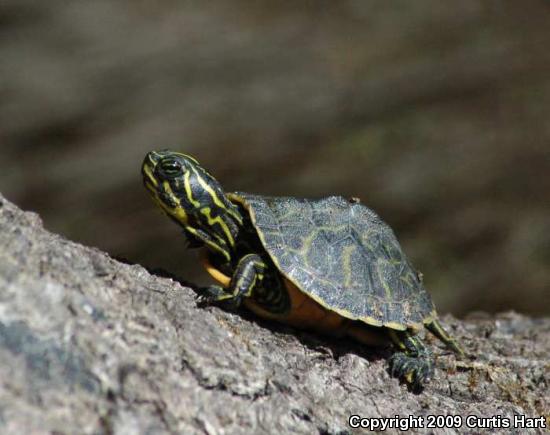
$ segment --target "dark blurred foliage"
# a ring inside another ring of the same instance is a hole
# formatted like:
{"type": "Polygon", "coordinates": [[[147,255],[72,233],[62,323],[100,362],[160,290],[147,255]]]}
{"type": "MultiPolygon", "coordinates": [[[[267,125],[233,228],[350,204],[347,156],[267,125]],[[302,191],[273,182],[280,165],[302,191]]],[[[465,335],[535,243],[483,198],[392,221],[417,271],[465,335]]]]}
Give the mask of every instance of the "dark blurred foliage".
{"type": "Polygon", "coordinates": [[[437,0],[271,2],[267,1],[201,2],[99,0],[95,1],[42,1],[4,0],[0,6],[0,190],[19,206],[39,212],[50,230],[145,265],[161,267],[190,280],[201,280],[193,253],[186,253],[180,231],[156,210],[141,185],[139,169],[144,154],[150,149],[173,148],[195,155],[229,190],[244,190],[267,194],[309,196],[340,194],[359,197],[394,227],[408,255],[422,272],[440,310],[460,315],[473,310],[517,310],[541,315],[550,313],[550,7],[549,1],[476,1],[444,2],[437,0]]]}

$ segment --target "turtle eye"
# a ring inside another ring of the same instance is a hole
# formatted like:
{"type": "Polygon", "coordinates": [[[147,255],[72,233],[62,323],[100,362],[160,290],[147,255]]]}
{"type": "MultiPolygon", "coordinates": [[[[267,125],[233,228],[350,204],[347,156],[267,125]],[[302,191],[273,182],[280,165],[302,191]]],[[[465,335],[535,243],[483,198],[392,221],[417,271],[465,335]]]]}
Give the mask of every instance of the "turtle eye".
{"type": "Polygon", "coordinates": [[[174,178],[180,176],[182,172],[182,168],[181,164],[177,160],[171,159],[165,159],[160,162],[159,168],[164,176],[170,178],[174,178]]]}

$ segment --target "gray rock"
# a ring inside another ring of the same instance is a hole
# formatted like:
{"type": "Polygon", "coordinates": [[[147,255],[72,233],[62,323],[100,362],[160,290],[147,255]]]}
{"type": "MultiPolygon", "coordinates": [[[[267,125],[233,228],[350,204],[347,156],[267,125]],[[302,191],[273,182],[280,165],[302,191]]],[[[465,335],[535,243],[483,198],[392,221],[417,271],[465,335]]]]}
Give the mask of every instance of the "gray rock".
{"type": "MultiPolygon", "coordinates": [[[[437,433],[480,432],[466,426],[467,415],[512,419],[514,414],[550,418],[550,318],[531,319],[512,312],[496,316],[474,315],[463,321],[447,316],[442,321],[464,344],[472,358],[461,362],[434,343],[438,369],[435,378],[421,394],[413,394],[386,373],[389,349],[368,349],[347,341],[337,341],[256,319],[247,313],[229,313],[214,307],[197,309],[193,290],[170,278],[155,276],[140,266],[124,264],[95,249],[75,244],[45,230],[36,214],[23,212],[0,196],[0,421],[0,433],[115,434],[199,433],[216,434],[310,433],[339,434],[352,432],[347,420],[354,414],[364,417],[459,415],[463,421],[461,429],[444,428],[437,433]]],[[[498,429],[503,433],[526,433],[525,429],[498,429]]]]}

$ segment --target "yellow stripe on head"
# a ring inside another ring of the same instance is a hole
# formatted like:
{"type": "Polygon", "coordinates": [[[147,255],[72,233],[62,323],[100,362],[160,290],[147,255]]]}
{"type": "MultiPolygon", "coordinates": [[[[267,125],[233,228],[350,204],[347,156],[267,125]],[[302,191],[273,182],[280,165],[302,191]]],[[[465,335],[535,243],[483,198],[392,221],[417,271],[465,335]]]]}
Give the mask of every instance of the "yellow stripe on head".
{"type": "Polygon", "coordinates": [[[175,195],[168,181],[163,181],[163,188],[175,205],[174,207],[171,207],[163,201],[159,199],[162,208],[173,216],[183,225],[187,225],[188,221],[188,216],[185,210],[181,205],[179,198],[175,195]]]}
{"type": "Polygon", "coordinates": [[[230,245],[230,246],[234,246],[235,242],[233,237],[227,225],[223,219],[219,216],[213,217],[211,215],[211,207],[206,207],[201,209],[201,213],[207,218],[207,222],[210,226],[214,226],[216,224],[220,225],[230,245]]]}
{"type": "MultiPolygon", "coordinates": [[[[212,198],[214,204],[223,209],[241,224],[242,224],[242,217],[220,199],[215,191],[200,175],[195,169],[196,174],[199,182],[203,188],[207,191],[212,198]]],[[[205,170],[204,172],[209,175],[205,170]]]]}
{"type": "Polygon", "coordinates": [[[193,195],[192,194],[192,190],[190,182],[190,171],[187,171],[184,176],[184,185],[187,197],[188,197],[190,203],[194,206],[198,208],[202,207],[201,206],[200,202],[194,199],[193,195]]]}
{"type": "Polygon", "coordinates": [[[170,151],[169,154],[187,159],[193,162],[195,165],[200,166],[199,162],[193,157],[190,155],[183,153],[174,151],[170,151]]]}
{"type": "Polygon", "coordinates": [[[143,166],[142,167],[142,172],[144,176],[144,182],[148,182],[152,184],[154,187],[158,187],[158,182],[153,173],[152,170],[151,165],[147,163],[149,162],[144,162],[143,166]]]}

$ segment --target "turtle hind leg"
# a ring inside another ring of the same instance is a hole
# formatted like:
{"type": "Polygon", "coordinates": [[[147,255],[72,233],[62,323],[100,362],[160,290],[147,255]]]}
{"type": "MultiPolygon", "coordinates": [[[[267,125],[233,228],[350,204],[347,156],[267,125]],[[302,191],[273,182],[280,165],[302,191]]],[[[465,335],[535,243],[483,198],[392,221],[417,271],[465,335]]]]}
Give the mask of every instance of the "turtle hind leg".
{"type": "Polygon", "coordinates": [[[434,335],[446,345],[446,347],[462,357],[465,356],[465,352],[456,339],[450,336],[445,330],[437,318],[432,321],[424,326],[434,335]]]}
{"type": "Polygon", "coordinates": [[[407,331],[398,331],[390,330],[389,333],[394,344],[399,350],[389,359],[390,369],[390,374],[404,381],[411,387],[413,391],[418,392],[422,390],[424,384],[428,382],[432,378],[434,371],[434,364],[433,357],[429,349],[425,347],[421,340],[407,331]]]}

